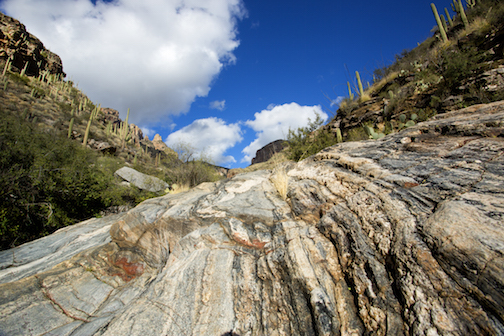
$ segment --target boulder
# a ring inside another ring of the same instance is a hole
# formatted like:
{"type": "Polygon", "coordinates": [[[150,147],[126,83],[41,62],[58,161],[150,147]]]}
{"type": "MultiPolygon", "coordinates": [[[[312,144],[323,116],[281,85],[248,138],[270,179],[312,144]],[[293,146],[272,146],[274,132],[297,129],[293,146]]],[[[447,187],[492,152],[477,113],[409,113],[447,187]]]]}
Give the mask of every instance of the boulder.
{"type": "Polygon", "coordinates": [[[214,183],[205,183],[187,192],[150,199],[125,213],[88,221],[61,230],[52,235],[0,253],[0,335],[344,335],[503,335],[504,329],[504,101],[450,112],[378,140],[340,143],[296,164],[288,163],[272,171],[261,170],[214,183]],[[286,188],[286,199],[280,196],[280,188],[286,188]]]}
{"type": "Polygon", "coordinates": [[[132,168],[126,167],[122,167],[115,172],[115,174],[123,179],[128,182],[141,189],[146,190],[153,192],[159,192],[167,189],[169,186],[168,184],[159,178],[144,174],[132,168]]]}

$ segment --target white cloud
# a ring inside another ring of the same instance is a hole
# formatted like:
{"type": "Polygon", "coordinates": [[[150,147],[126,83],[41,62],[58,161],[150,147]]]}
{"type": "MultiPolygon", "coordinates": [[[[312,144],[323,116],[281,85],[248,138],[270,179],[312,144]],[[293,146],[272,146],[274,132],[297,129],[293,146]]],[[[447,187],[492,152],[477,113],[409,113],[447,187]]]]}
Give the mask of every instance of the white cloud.
{"type": "Polygon", "coordinates": [[[94,102],[117,109],[124,115],[127,108],[131,108],[130,120],[140,125],[168,119],[168,116],[187,112],[195,97],[208,95],[212,81],[225,65],[234,63],[233,50],[238,46],[236,22],[246,14],[241,0],[117,0],[106,2],[98,0],[94,6],[90,0],[4,0],[0,5],[6,13],[18,19],[52,51],[58,54],[63,60],[64,70],[94,102]]]}
{"type": "Polygon", "coordinates": [[[221,118],[209,117],[211,118],[199,119],[189,125],[169,135],[165,141],[170,148],[177,148],[180,144],[184,145],[188,145],[194,150],[195,158],[200,158],[202,154],[205,159],[210,159],[213,163],[221,165],[237,162],[233,156],[224,156],[226,151],[242,140],[241,129],[238,124],[226,124],[221,118]]]}
{"type": "Polygon", "coordinates": [[[317,113],[322,119],[326,120],[328,116],[319,105],[311,106],[301,106],[295,102],[281,105],[270,105],[264,110],[255,114],[255,120],[246,120],[245,124],[253,129],[256,133],[256,139],[241,151],[245,154],[241,162],[250,162],[255,155],[257,150],[271,142],[280,139],[286,139],[289,129],[295,129],[308,124],[308,119],[315,120],[317,113]]]}
{"type": "Polygon", "coordinates": [[[225,105],[226,101],[224,100],[220,101],[216,100],[211,102],[209,107],[212,109],[216,109],[222,111],[225,109],[225,105]]]}
{"type": "Polygon", "coordinates": [[[336,99],[332,100],[331,101],[330,107],[339,106],[341,103],[345,98],[344,96],[338,96],[336,99]]]}

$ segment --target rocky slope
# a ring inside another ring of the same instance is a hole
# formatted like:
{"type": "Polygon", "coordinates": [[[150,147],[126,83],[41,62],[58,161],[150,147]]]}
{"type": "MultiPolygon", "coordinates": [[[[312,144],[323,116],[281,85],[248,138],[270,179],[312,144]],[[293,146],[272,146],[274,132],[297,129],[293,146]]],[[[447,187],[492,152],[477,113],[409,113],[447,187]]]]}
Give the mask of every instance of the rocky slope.
{"type": "Polygon", "coordinates": [[[26,31],[25,26],[18,21],[0,12],[0,58],[5,60],[10,59],[12,65],[19,73],[26,65],[25,74],[36,77],[40,75],[42,71],[47,71],[52,74],[64,76],[63,67],[60,57],[44,47],[43,43],[36,37],[26,31]]]}
{"type": "Polygon", "coordinates": [[[273,172],[265,170],[235,176],[227,181],[203,184],[185,193],[147,200],[127,213],[88,221],[61,230],[50,236],[0,253],[0,335],[298,335],[504,335],[504,101],[449,112],[382,139],[337,144],[297,164],[288,163],[273,172]],[[278,184],[283,170],[288,174],[288,186],[278,184]],[[286,201],[279,195],[283,187],[287,188],[286,201]]]}
{"type": "Polygon", "coordinates": [[[113,130],[119,130],[126,124],[119,116],[119,112],[111,108],[102,108],[98,103],[94,103],[70,81],[66,81],[62,62],[59,56],[48,50],[38,38],[28,32],[25,26],[17,20],[0,12],[0,71],[1,75],[0,81],[4,89],[0,91],[0,100],[1,112],[21,114],[41,127],[50,130],[62,131],[66,133],[70,126],[71,119],[74,118],[71,135],[74,140],[81,142],[83,141],[90,113],[97,113],[91,126],[89,139],[87,144],[90,148],[110,154],[115,154],[126,161],[132,161],[136,155],[139,160],[145,157],[144,163],[149,165],[151,160],[159,156],[165,157],[176,155],[174,151],[165,146],[153,144],[149,139],[144,136],[140,128],[133,124],[129,123],[128,142],[124,147],[121,137],[113,130]]]}

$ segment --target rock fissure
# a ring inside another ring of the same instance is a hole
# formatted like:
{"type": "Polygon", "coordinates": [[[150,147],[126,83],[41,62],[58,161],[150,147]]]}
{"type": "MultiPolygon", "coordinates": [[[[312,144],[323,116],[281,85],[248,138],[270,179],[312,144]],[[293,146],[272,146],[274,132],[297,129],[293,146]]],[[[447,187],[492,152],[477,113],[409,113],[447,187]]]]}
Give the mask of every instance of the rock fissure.
{"type": "Polygon", "coordinates": [[[43,293],[51,303],[59,309],[64,314],[74,320],[77,320],[85,322],[91,322],[87,319],[76,316],[72,314],[67,310],[59,303],[57,301],[52,295],[46,288],[42,288],[43,293]]]}

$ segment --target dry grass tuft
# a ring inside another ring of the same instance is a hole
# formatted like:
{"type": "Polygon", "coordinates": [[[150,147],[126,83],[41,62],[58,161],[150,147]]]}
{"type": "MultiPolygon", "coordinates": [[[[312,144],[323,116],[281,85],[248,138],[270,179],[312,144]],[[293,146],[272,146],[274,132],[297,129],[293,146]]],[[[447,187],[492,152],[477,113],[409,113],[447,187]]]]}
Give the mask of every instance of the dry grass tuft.
{"type": "Polygon", "coordinates": [[[287,199],[288,187],[288,177],[287,172],[286,172],[284,167],[277,167],[279,168],[275,170],[271,176],[271,180],[281,197],[284,201],[287,199]]]}
{"type": "Polygon", "coordinates": [[[381,91],[385,85],[391,82],[396,79],[399,75],[399,71],[395,71],[391,73],[390,73],[375,83],[370,87],[370,90],[373,95],[381,91]]]}
{"type": "Polygon", "coordinates": [[[481,17],[476,17],[473,21],[469,23],[469,27],[460,31],[457,37],[460,39],[464,37],[473,33],[485,34],[486,33],[491,29],[491,27],[489,23],[486,19],[481,17]]]}
{"type": "Polygon", "coordinates": [[[363,103],[370,100],[371,98],[370,94],[369,94],[366,92],[360,96],[359,95],[359,100],[358,98],[359,103],[363,103]]]}
{"type": "Polygon", "coordinates": [[[189,184],[172,184],[171,189],[169,192],[171,194],[177,194],[183,192],[191,190],[189,184]]]}

